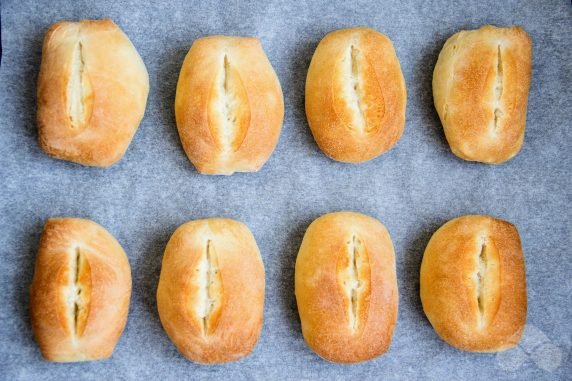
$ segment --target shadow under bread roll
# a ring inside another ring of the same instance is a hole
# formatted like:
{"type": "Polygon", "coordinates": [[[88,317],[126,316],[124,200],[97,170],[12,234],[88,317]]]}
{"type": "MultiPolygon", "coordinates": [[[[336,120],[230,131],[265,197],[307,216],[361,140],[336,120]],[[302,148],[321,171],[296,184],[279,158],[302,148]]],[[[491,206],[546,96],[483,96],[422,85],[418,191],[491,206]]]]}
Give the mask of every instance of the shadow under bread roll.
{"type": "Polygon", "coordinates": [[[352,28],[334,31],[325,36],[319,44],[312,58],[306,79],[305,106],[309,126],[316,142],[322,151],[332,159],[343,162],[358,163],[370,160],[387,151],[395,145],[404,131],[406,103],[406,88],[400,65],[391,40],[384,35],[370,28],[352,28]]]}
{"type": "Polygon", "coordinates": [[[194,362],[205,364],[222,363],[236,361],[252,352],[259,338],[263,317],[265,278],[264,267],[258,247],[250,230],[243,224],[235,220],[214,218],[194,221],[183,224],[174,232],[165,249],[157,294],[157,303],[161,322],[168,336],[183,355],[194,362]]]}
{"type": "Polygon", "coordinates": [[[305,234],[297,257],[295,271],[295,291],[304,339],[312,350],[324,359],[338,363],[352,363],[370,360],[386,352],[389,348],[397,319],[398,305],[398,294],[393,244],[387,230],[378,220],[362,214],[350,212],[337,212],[321,216],[309,226],[305,234]]]}
{"type": "Polygon", "coordinates": [[[235,172],[257,172],[268,160],[278,141],[282,126],[284,111],[283,95],[277,76],[258,39],[253,37],[211,36],[197,39],[193,44],[184,60],[178,80],[175,103],[176,122],[180,138],[186,154],[199,173],[229,175],[235,172]]]}
{"type": "Polygon", "coordinates": [[[497,352],[515,347],[520,340],[525,326],[527,310],[527,297],[524,259],[519,234],[515,226],[508,222],[488,216],[469,215],[456,218],[446,223],[435,232],[428,244],[423,257],[420,274],[420,294],[423,308],[428,319],[439,336],[450,345],[462,350],[474,352],[497,352]]]}
{"type": "Polygon", "coordinates": [[[90,166],[109,166],[121,159],[128,147],[144,115],[149,88],[149,80],[146,68],[139,54],[129,39],[111,19],[99,20],[84,20],[77,22],[57,22],[50,27],[44,39],[37,92],[38,111],[37,116],[40,146],[49,156],[90,166]]]}
{"type": "Polygon", "coordinates": [[[110,357],[126,323],[131,292],[131,273],[127,256],[115,238],[101,226],[92,221],[78,218],[50,218],[46,223],[41,237],[30,294],[30,307],[33,333],[44,358],[49,361],[62,362],[71,362],[97,360],[110,357]]]}
{"type": "Polygon", "coordinates": [[[439,55],[433,76],[433,91],[434,103],[444,129],[445,135],[453,153],[457,156],[465,160],[494,164],[505,162],[515,156],[520,150],[524,140],[527,110],[528,96],[532,71],[532,42],[526,31],[519,27],[499,28],[488,25],[476,30],[458,32],[448,39],[439,55]]]}

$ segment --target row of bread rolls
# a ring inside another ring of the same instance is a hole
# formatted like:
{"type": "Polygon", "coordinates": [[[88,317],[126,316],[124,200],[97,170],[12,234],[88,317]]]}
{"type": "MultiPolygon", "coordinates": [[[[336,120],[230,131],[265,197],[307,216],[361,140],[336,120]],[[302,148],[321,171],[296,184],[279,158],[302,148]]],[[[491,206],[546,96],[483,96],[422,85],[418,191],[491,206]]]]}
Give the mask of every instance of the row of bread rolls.
{"type": "MultiPolygon", "coordinates": [[[[38,86],[38,121],[40,146],[51,156],[87,165],[106,166],[113,164],[123,156],[144,114],[149,88],[149,79],[144,63],[127,36],[110,20],[58,22],[49,29],[44,40],[38,86]]],[[[257,38],[212,36],[196,39],[187,55],[180,72],[175,101],[176,123],[184,150],[198,171],[205,174],[226,174],[257,171],[265,164],[276,146],[282,126],[284,111],[283,95],[279,81],[257,38]]],[[[446,41],[434,70],[433,89],[435,105],[453,153],[464,159],[492,163],[502,163],[517,154],[523,143],[531,73],[532,45],[527,33],[519,27],[501,28],[485,26],[477,30],[459,32],[446,41]]],[[[393,147],[401,137],[405,126],[406,86],[392,42],[384,35],[370,28],[352,28],[330,32],[318,45],[309,67],[306,84],[306,113],[311,131],[321,151],[334,160],[355,163],[371,160],[393,147]]]]}
{"type": "MultiPolygon", "coordinates": [[[[338,212],[321,216],[308,227],[301,244],[295,267],[295,292],[303,336],[309,347],[322,358],[336,363],[352,363],[370,360],[388,351],[397,319],[398,309],[398,291],[394,248],[388,231],[377,219],[358,213],[338,212]]],[[[174,232],[165,249],[157,293],[157,304],[162,327],[183,356],[197,363],[208,364],[235,361],[251,353],[257,343],[262,325],[265,285],[265,270],[254,236],[244,224],[230,219],[206,219],[185,223],[174,232]]],[[[512,348],[519,342],[526,320],[527,302],[524,260],[518,231],[511,223],[488,216],[463,216],[450,221],[437,230],[427,245],[420,270],[420,297],[427,317],[440,337],[455,348],[474,352],[494,352],[512,348]]],[[[40,242],[30,298],[33,333],[45,359],[60,362],[97,360],[110,357],[126,323],[131,290],[131,271],[126,254],[112,235],[93,221],[71,218],[56,218],[47,220],[40,242]]]]}

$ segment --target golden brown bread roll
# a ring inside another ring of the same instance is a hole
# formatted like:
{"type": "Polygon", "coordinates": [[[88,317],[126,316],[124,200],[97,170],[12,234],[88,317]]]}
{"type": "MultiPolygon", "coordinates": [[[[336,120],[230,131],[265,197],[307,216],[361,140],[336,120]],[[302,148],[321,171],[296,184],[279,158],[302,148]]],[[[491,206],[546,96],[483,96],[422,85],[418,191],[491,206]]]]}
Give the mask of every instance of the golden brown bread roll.
{"type": "Polygon", "coordinates": [[[33,333],[44,358],[49,361],[62,362],[86,361],[103,359],[111,356],[115,346],[126,324],[131,291],[131,274],[128,259],[122,248],[112,235],[99,225],[89,220],[74,218],[53,218],[47,220],[41,237],[30,294],[30,307],[33,333]]]}
{"type": "Polygon", "coordinates": [[[519,234],[515,226],[508,222],[488,216],[462,216],[448,222],[436,231],[429,242],[422,261],[420,276],[420,295],[424,310],[430,322],[440,337],[449,344],[459,349],[474,352],[495,352],[512,348],[519,342],[525,325],[527,308],[526,282],[524,261],[519,234]]]}
{"type": "Polygon", "coordinates": [[[58,22],[50,27],[44,40],[37,92],[38,100],[38,112],[39,144],[46,153],[54,157],[90,166],[109,166],[119,160],[124,154],[137,129],[144,114],[149,87],[148,75],[144,63],[129,39],[111,19],[101,20],[84,20],[77,22],[58,22]]]}
{"type": "Polygon", "coordinates": [[[165,249],[157,294],[157,302],[161,322],[167,334],[181,353],[194,362],[208,364],[235,361],[251,353],[257,343],[262,325],[265,281],[264,266],[255,240],[249,229],[242,223],[228,219],[207,219],[193,221],[183,224],[174,232],[165,249]]]}
{"type": "Polygon", "coordinates": [[[374,158],[392,148],[400,138],[404,130],[406,102],[406,88],[400,65],[391,41],[384,35],[370,28],[353,28],[334,31],[325,36],[316,49],[309,68],[306,83],[306,113],[310,128],[319,147],[326,155],[335,160],[354,163],[363,162],[374,158]]]}
{"type": "Polygon", "coordinates": [[[279,81],[257,38],[243,37],[211,36],[197,39],[193,44],[184,61],[178,81],[175,105],[176,121],[183,147],[188,157],[198,171],[204,174],[220,174],[229,175],[235,172],[251,172],[259,170],[269,158],[277,143],[281,131],[284,112],[283,97],[279,81]]]}
{"type": "Polygon", "coordinates": [[[495,164],[505,162],[516,155],[523,144],[526,120],[528,95],[531,77],[532,55],[532,42],[525,30],[519,27],[499,28],[492,26],[484,26],[477,30],[463,31],[457,33],[447,40],[439,56],[433,75],[433,93],[435,106],[441,120],[447,140],[454,154],[466,160],[495,164]]]}
{"type": "Polygon", "coordinates": [[[383,354],[389,349],[397,317],[398,295],[393,244],[385,227],[375,219],[361,214],[349,212],[338,212],[324,215],[315,220],[308,228],[304,236],[296,262],[295,275],[295,291],[304,339],[312,350],[324,359],[339,363],[353,363],[369,360],[383,354]]]}

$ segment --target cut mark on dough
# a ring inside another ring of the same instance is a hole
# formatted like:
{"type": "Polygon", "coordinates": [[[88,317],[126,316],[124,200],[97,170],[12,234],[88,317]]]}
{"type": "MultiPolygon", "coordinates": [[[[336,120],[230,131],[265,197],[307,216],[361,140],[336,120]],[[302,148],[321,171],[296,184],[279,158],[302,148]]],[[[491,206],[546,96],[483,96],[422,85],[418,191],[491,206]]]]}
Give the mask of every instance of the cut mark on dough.
{"type": "Polygon", "coordinates": [[[78,318],[80,305],[79,307],[81,292],[81,287],[79,284],[79,274],[81,262],[81,253],[79,248],[77,248],[76,251],[75,265],[74,284],[76,292],[75,296],[74,305],[74,333],[77,335],[78,318]]]}
{"type": "Polygon", "coordinates": [[[478,250],[475,254],[475,293],[477,309],[476,315],[476,329],[483,330],[494,323],[495,317],[499,310],[501,299],[501,277],[500,273],[501,259],[500,252],[492,237],[488,236],[483,236],[477,244],[478,250]]]}
{"type": "Polygon", "coordinates": [[[225,55],[223,61],[223,72],[224,74],[222,79],[223,109],[222,111],[223,115],[223,135],[225,135],[227,139],[225,140],[227,144],[226,147],[229,148],[229,143],[231,143],[236,130],[236,109],[235,105],[236,101],[230,85],[230,64],[227,55],[225,55]]]}
{"type": "Polygon", "coordinates": [[[360,51],[352,44],[349,51],[350,57],[350,84],[351,88],[348,95],[348,101],[352,104],[355,111],[354,120],[354,126],[358,131],[363,132],[367,129],[367,125],[365,116],[364,103],[364,96],[361,83],[360,82],[359,57],[360,51]]]}
{"type": "Polygon", "coordinates": [[[368,319],[369,302],[371,293],[371,270],[366,245],[364,241],[360,238],[358,234],[354,233],[343,242],[342,249],[338,257],[336,269],[338,284],[343,301],[346,316],[347,328],[350,334],[356,335],[363,331],[364,326],[368,319]]]}
{"type": "Polygon", "coordinates": [[[349,324],[352,331],[356,331],[359,323],[358,314],[358,307],[359,299],[358,299],[362,283],[360,279],[360,265],[363,260],[363,252],[364,250],[362,242],[353,234],[351,241],[348,242],[348,254],[349,258],[348,269],[349,275],[345,283],[346,291],[350,298],[349,319],[349,324]]]}
{"type": "Polygon", "coordinates": [[[481,243],[481,249],[479,255],[478,261],[477,284],[477,299],[479,314],[479,326],[482,328],[485,322],[485,280],[487,276],[487,269],[488,265],[487,250],[486,242],[481,243]]]}
{"type": "Polygon", "coordinates": [[[495,93],[495,98],[494,121],[494,125],[495,131],[498,127],[499,119],[503,116],[503,112],[500,104],[503,91],[503,66],[501,48],[500,43],[497,47],[497,65],[496,70],[495,93]]]}
{"type": "Polygon", "coordinates": [[[224,54],[222,58],[221,67],[215,81],[213,91],[213,98],[211,98],[209,108],[209,128],[216,144],[224,154],[222,155],[227,155],[238,150],[245,138],[250,122],[250,108],[247,93],[237,70],[232,64],[228,54],[224,54]]]}
{"type": "MultiPolygon", "coordinates": [[[[343,126],[352,131],[354,135],[361,135],[361,139],[368,134],[374,134],[382,128],[385,114],[385,101],[376,67],[378,63],[374,65],[368,57],[368,51],[359,47],[357,40],[348,45],[341,55],[341,59],[337,62],[333,71],[332,86],[333,107],[336,117],[343,126]]],[[[373,58],[379,60],[379,56],[373,58]]]]}
{"type": "Polygon", "coordinates": [[[87,87],[84,83],[83,79],[84,75],[85,65],[83,53],[83,45],[80,39],[75,45],[73,50],[69,82],[68,81],[67,98],[67,110],[71,125],[72,128],[79,128],[86,122],[86,114],[85,99],[87,96],[87,87]]]}
{"type": "Polygon", "coordinates": [[[83,332],[87,316],[89,295],[87,295],[89,291],[88,285],[84,284],[86,280],[86,275],[89,275],[89,266],[84,254],[81,251],[77,246],[70,257],[70,277],[68,291],[68,310],[69,312],[73,335],[76,337],[80,336],[83,332]]]}
{"type": "Polygon", "coordinates": [[[208,335],[212,327],[212,319],[215,308],[219,302],[220,277],[214,245],[212,240],[207,240],[206,246],[202,257],[199,262],[199,294],[200,302],[199,306],[200,310],[199,313],[202,323],[202,330],[203,336],[208,335]]]}

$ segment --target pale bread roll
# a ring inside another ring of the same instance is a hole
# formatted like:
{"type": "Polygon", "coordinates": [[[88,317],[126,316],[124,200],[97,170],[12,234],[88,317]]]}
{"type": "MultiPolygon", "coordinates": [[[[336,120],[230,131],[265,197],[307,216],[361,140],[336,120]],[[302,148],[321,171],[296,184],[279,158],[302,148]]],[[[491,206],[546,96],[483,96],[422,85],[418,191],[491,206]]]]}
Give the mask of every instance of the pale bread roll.
{"type": "Polygon", "coordinates": [[[370,160],[392,148],[400,138],[404,130],[406,102],[406,88],[400,65],[391,40],[384,35],[370,28],[351,28],[334,31],[325,36],[316,49],[309,68],[306,83],[306,114],[311,131],[320,149],[332,159],[344,162],[358,163],[370,160]]]}
{"type": "Polygon", "coordinates": [[[459,349],[474,352],[497,352],[515,347],[521,338],[526,321],[527,307],[526,281],[524,259],[519,234],[515,226],[508,222],[488,216],[463,216],[449,221],[437,230],[429,241],[423,257],[420,274],[420,295],[425,313],[438,335],[449,344],[459,349]]]}
{"type": "Polygon", "coordinates": [[[398,294],[393,244],[387,230],[378,220],[362,214],[350,212],[338,212],[324,215],[312,222],[305,234],[296,260],[295,277],[295,291],[304,339],[312,350],[324,359],[338,363],[352,363],[370,360],[386,352],[389,348],[397,319],[398,305],[398,294]]]}
{"type": "Polygon", "coordinates": [[[97,360],[110,357],[126,323],[131,293],[131,273],[127,256],[115,238],[101,226],[90,220],[74,218],[51,218],[46,222],[40,241],[35,270],[30,292],[30,307],[33,333],[43,356],[46,360],[58,362],[71,362],[97,360]]]}
{"type": "Polygon", "coordinates": [[[149,87],[149,79],[144,63],[130,40],[112,20],[84,20],[77,22],[59,22],[51,26],[45,36],[37,90],[39,142],[42,149],[51,156],[89,166],[109,166],[121,159],[128,147],[144,115],[149,87]]]}
{"type": "Polygon", "coordinates": [[[183,147],[189,159],[200,173],[229,175],[235,172],[256,172],[266,163],[278,142],[284,114],[283,96],[279,81],[258,39],[251,37],[211,36],[198,39],[194,42],[185,59],[178,79],[175,107],[177,127],[183,147]]]}
{"type": "Polygon", "coordinates": [[[174,232],[165,249],[157,294],[157,303],[161,322],[167,334],[181,353],[187,358],[195,362],[204,364],[223,363],[238,360],[252,352],[259,338],[263,317],[265,278],[264,267],[258,247],[250,230],[242,223],[228,219],[207,219],[193,221],[183,224],[174,232]]]}
{"type": "Polygon", "coordinates": [[[532,42],[525,30],[519,27],[499,28],[487,25],[475,30],[458,32],[447,40],[439,56],[433,75],[433,92],[435,107],[441,120],[447,140],[454,154],[465,160],[494,164],[505,162],[515,156],[521,148],[524,139],[526,120],[528,96],[531,78],[532,58],[532,42]]]}

